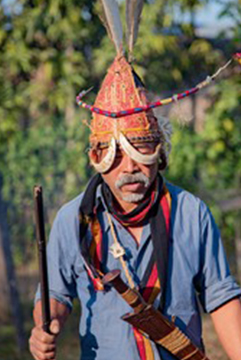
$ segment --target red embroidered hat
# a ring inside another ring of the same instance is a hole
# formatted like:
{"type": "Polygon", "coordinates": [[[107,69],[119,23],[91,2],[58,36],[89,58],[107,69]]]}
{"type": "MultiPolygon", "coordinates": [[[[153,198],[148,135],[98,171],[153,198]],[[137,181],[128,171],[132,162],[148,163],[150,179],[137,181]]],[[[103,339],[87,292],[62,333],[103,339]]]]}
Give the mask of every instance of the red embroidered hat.
{"type": "MultiPolygon", "coordinates": [[[[114,61],[110,67],[95,101],[94,107],[98,108],[107,109],[112,112],[115,113],[124,109],[133,108],[137,108],[148,104],[147,93],[143,84],[131,66],[123,55],[116,57],[114,61]]],[[[157,121],[151,109],[146,112],[128,115],[118,118],[114,118],[108,117],[102,114],[94,113],[91,123],[91,128],[90,143],[92,147],[99,146],[108,146],[113,136],[119,143],[120,134],[123,134],[128,140],[136,142],[144,141],[153,142],[151,141],[160,142],[161,134],[157,121]]]]}

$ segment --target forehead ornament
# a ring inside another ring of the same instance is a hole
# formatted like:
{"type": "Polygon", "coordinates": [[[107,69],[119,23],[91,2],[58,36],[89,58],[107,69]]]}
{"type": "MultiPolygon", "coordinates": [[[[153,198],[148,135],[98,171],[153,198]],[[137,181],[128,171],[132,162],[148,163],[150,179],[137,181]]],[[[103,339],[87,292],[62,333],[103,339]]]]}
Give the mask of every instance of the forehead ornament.
{"type": "Polygon", "coordinates": [[[155,163],[158,159],[160,154],[161,144],[161,143],[156,146],[156,149],[154,153],[152,154],[143,154],[136,150],[122,133],[120,135],[120,143],[123,149],[128,156],[133,160],[139,163],[146,165],[150,165],[155,163]]]}
{"type": "MultiPolygon", "coordinates": [[[[161,144],[157,145],[154,154],[143,154],[138,151],[127,139],[121,132],[119,136],[119,141],[120,145],[124,151],[130,158],[136,162],[146,165],[150,165],[156,163],[160,156],[161,144]]],[[[114,162],[116,154],[116,141],[114,137],[112,137],[110,145],[104,158],[99,163],[94,161],[93,158],[90,157],[91,164],[97,172],[101,173],[105,173],[110,169],[114,162]]]]}

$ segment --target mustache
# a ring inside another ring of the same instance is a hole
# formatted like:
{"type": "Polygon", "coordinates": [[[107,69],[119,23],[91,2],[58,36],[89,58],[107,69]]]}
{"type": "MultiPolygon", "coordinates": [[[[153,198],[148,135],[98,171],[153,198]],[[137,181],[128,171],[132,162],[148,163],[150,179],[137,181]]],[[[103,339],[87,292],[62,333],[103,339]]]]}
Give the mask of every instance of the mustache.
{"type": "Polygon", "coordinates": [[[116,179],[115,185],[117,189],[120,189],[123,185],[127,184],[134,183],[138,182],[143,183],[146,188],[150,185],[150,180],[146,175],[141,172],[137,172],[139,173],[131,174],[125,174],[121,176],[117,181],[116,179]]]}

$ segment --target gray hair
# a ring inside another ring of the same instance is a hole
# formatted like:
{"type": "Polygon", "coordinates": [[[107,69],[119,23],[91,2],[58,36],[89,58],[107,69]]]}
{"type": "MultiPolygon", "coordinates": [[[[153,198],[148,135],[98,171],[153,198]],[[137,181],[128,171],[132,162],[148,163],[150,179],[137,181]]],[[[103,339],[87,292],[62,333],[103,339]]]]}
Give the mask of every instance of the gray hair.
{"type": "Polygon", "coordinates": [[[171,151],[172,146],[171,143],[171,138],[173,131],[172,125],[170,122],[169,118],[161,116],[155,116],[157,117],[158,125],[160,129],[163,134],[164,138],[164,151],[166,158],[167,163],[168,163],[169,155],[171,151]]]}

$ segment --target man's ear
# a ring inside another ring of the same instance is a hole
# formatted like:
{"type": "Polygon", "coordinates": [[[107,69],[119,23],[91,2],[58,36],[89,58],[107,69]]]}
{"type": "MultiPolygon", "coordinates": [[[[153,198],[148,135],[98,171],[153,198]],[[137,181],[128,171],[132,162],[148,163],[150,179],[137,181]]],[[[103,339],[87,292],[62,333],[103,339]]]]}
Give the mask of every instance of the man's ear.
{"type": "Polygon", "coordinates": [[[160,155],[159,170],[159,171],[163,171],[167,166],[167,160],[165,154],[162,152],[160,155]]]}

